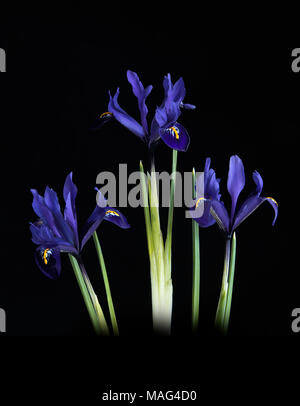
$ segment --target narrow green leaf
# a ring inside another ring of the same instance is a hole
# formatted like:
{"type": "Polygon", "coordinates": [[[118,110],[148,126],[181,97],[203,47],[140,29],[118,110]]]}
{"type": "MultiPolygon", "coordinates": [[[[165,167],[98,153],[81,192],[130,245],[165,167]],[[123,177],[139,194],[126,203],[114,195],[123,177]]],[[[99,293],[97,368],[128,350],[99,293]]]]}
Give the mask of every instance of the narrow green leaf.
{"type": "Polygon", "coordinates": [[[109,310],[114,335],[117,336],[119,335],[119,331],[115,312],[109,282],[103,255],[99,239],[96,230],[93,234],[93,238],[101,269],[104,282],[107,299],[109,310]]]}
{"type": "Polygon", "coordinates": [[[84,279],[90,293],[94,308],[100,324],[101,330],[101,334],[104,335],[110,335],[109,329],[107,325],[103,311],[98,300],[98,298],[94,291],[90,281],[86,272],[83,272],[84,279]]]}
{"type": "Polygon", "coordinates": [[[153,249],[152,232],[151,224],[149,207],[148,190],[148,181],[146,185],[146,183],[145,179],[147,179],[144,170],[143,165],[141,160],[140,163],[141,183],[142,189],[142,193],[144,208],[144,213],[146,229],[147,240],[149,256],[153,255],[152,254],[153,249]]]}
{"type": "Polygon", "coordinates": [[[84,280],[84,278],[76,258],[72,255],[68,254],[74,273],[77,281],[84,300],[87,309],[92,323],[95,331],[97,335],[100,335],[102,332],[97,315],[88,289],[84,280]]]}
{"type": "MultiPolygon", "coordinates": [[[[195,333],[198,329],[199,319],[200,292],[200,246],[199,227],[196,221],[192,220],[192,237],[193,259],[193,273],[192,296],[192,328],[195,333]]],[[[193,167],[192,177],[192,181],[193,199],[197,198],[196,197],[196,192],[195,188],[196,184],[196,177],[194,168],[193,167]]]]}

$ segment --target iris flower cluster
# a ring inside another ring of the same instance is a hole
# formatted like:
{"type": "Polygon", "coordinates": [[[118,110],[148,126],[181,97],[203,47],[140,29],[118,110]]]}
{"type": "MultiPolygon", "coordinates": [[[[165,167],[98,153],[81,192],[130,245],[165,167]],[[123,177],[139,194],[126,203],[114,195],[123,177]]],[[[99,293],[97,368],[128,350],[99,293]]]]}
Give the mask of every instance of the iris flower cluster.
{"type": "MultiPolygon", "coordinates": [[[[107,111],[100,115],[98,127],[113,118],[142,140],[148,148],[150,159],[150,181],[146,185],[143,175],[141,178],[143,193],[146,229],[150,267],[153,325],[155,331],[169,334],[171,329],[172,307],[173,288],[172,283],[171,268],[172,235],[175,183],[175,175],[177,163],[177,151],[187,151],[190,141],[189,134],[183,125],[178,122],[182,109],[195,110],[195,105],[183,103],[186,93],[184,81],[181,77],[173,85],[170,74],[166,75],[163,80],[164,96],[162,103],[156,109],[149,127],[147,120],[148,111],[146,100],[152,90],[152,85],[144,87],[137,74],[129,70],[127,74],[128,81],[137,100],[140,114],[140,123],[131,117],[119,104],[118,99],[120,91],[119,87],[113,97],[109,91],[109,101],[107,111]],[[160,139],[173,150],[172,161],[172,180],[170,188],[170,202],[167,233],[164,241],[160,223],[160,219],[155,167],[155,149],[160,139]]],[[[142,162],[140,162],[141,175],[145,174],[142,162]]]]}
{"type": "MultiPolygon", "coordinates": [[[[183,103],[187,92],[182,77],[173,84],[169,73],[163,79],[164,98],[160,105],[155,109],[151,122],[148,122],[148,110],[146,102],[153,88],[152,84],[144,87],[136,72],[127,70],[127,78],[137,102],[140,115],[139,121],[130,116],[118,103],[120,91],[119,87],[113,96],[109,93],[108,108],[99,116],[96,129],[102,129],[103,124],[114,119],[139,138],[147,147],[150,158],[150,172],[145,175],[143,163],[140,162],[141,181],[150,269],[153,325],[154,331],[170,335],[171,330],[173,299],[172,266],[172,240],[174,207],[175,179],[178,151],[186,152],[191,141],[188,132],[179,121],[182,110],[195,110],[195,105],[183,103]],[[170,186],[170,201],[166,237],[164,238],[161,228],[155,168],[155,150],[160,140],[172,149],[172,180],[170,186]]],[[[98,228],[103,220],[111,222],[124,229],[130,227],[124,215],[117,208],[109,207],[103,195],[98,190],[98,203],[82,228],[78,228],[75,200],[78,194],[70,172],[66,179],[63,190],[63,196],[65,205],[63,214],[56,192],[47,186],[43,197],[33,188],[33,209],[38,218],[30,227],[33,242],[37,245],[35,256],[36,264],[45,275],[56,280],[61,272],[61,253],[68,254],[94,328],[97,334],[109,334],[110,331],[98,299],[83,264],[82,255],[86,243],[93,237],[104,281],[112,328],[115,335],[119,334],[118,326],[104,260],[97,232],[98,228]]],[[[199,228],[206,228],[217,224],[225,235],[225,252],[223,276],[219,300],[216,312],[215,325],[222,333],[227,333],[231,308],[236,254],[236,228],[264,202],[268,202],[274,209],[274,226],[278,213],[278,204],[272,197],[261,197],[263,182],[261,175],[255,170],[252,175],[255,187],[252,193],[241,202],[240,195],[245,185],[245,174],[243,161],[236,155],[230,157],[227,184],[227,189],[231,199],[231,210],[227,211],[220,192],[221,181],[211,167],[211,159],[207,157],[204,168],[204,188],[199,187],[200,178],[196,179],[195,170],[193,170],[192,232],[193,267],[192,316],[192,329],[197,332],[199,320],[200,282],[200,271],[199,228]],[[198,208],[202,209],[198,217],[198,208]]]]}

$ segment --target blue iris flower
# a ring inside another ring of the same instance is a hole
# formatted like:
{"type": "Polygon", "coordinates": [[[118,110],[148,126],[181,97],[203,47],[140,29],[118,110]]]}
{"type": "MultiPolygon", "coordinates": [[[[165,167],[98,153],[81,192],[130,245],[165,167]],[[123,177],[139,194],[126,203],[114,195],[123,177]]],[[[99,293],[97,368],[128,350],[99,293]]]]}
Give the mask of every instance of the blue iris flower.
{"type": "Polygon", "coordinates": [[[161,138],[170,148],[180,151],[186,151],[189,145],[190,139],[187,130],[177,121],[181,113],[181,109],[194,109],[195,105],[182,103],[185,97],[186,91],[183,79],[178,79],[175,84],[172,83],[170,74],[164,77],[163,85],[164,89],[164,99],[161,105],[157,107],[149,129],[147,120],[148,110],[146,103],[147,98],[151,92],[153,87],[149,85],[145,89],[136,72],[127,70],[127,78],[132,87],[132,90],[138,101],[138,106],[140,113],[140,123],[136,120],[120,107],[118,100],[119,94],[119,87],[113,97],[109,91],[108,111],[101,114],[98,127],[102,126],[104,122],[114,118],[130,131],[146,143],[149,149],[161,138]]]}
{"type": "Polygon", "coordinates": [[[37,246],[35,253],[35,260],[38,266],[43,273],[50,278],[55,279],[59,277],[61,270],[60,252],[65,252],[73,255],[78,258],[84,246],[99,226],[104,219],[117,225],[122,228],[128,228],[130,227],[124,215],[117,209],[107,206],[107,202],[100,192],[100,201],[84,225],[80,233],[78,229],[77,216],[75,204],[76,195],[78,190],[72,179],[72,172],[66,178],[63,190],[63,195],[65,203],[64,213],[62,213],[59,201],[56,192],[47,186],[43,197],[34,189],[32,189],[33,199],[32,207],[39,219],[30,225],[30,230],[32,234],[32,240],[37,246]]]}

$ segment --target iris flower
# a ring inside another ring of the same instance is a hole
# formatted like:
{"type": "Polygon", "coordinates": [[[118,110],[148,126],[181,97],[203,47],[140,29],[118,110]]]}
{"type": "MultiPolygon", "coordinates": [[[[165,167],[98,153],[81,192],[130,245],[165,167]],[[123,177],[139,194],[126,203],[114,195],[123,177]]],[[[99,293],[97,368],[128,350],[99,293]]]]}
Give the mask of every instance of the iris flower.
{"type": "Polygon", "coordinates": [[[38,266],[43,273],[50,278],[55,279],[59,277],[61,270],[60,252],[64,252],[69,253],[78,258],[84,246],[104,219],[117,225],[122,228],[126,228],[130,227],[124,215],[117,209],[104,205],[105,199],[101,195],[101,208],[98,204],[79,233],[78,229],[77,216],[75,202],[77,192],[77,188],[72,180],[72,172],[66,178],[63,190],[63,195],[65,203],[64,213],[62,214],[61,207],[56,192],[47,186],[43,197],[34,189],[32,189],[33,199],[32,207],[39,219],[30,225],[30,229],[32,234],[32,241],[38,246],[35,252],[35,260],[38,266]]]}
{"type": "Polygon", "coordinates": [[[186,91],[183,79],[181,78],[173,85],[170,74],[164,77],[163,85],[164,89],[164,99],[160,107],[157,107],[149,129],[147,120],[148,110],[146,103],[147,98],[151,92],[153,87],[149,85],[145,89],[136,72],[127,70],[127,78],[132,87],[132,90],[138,101],[138,106],[140,113],[140,123],[136,120],[120,107],[118,100],[119,94],[119,87],[113,97],[109,91],[108,111],[101,114],[100,119],[100,126],[105,122],[114,117],[119,122],[130,131],[142,140],[147,145],[149,149],[161,138],[167,145],[173,149],[181,151],[186,151],[189,145],[190,139],[187,130],[177,121],[181,113],[181,109],[195,109],[194,105],[183,103],[186,91]]]}
{"type": "Polygon", "coordinates": [[[261,194],[263,186],[263,180],[260,174],[256,171],[253,172],[252,177],[256,187],[254,191],[238,206],[237,204],[239,196],[245,185],[245,179],[244,166],[242,160],[236,155],[230,157],[230,159],[227,183],[227,189],[231,197],[231,209],[230,216],[223,202],[218,199],[214,198],[211,199],[211,213],[222,230],[230,237],[239,225],[263,203],[267,201],[274,208],[274,218],[272,224],[274,226],[278,213],[278,203],[271,197],[261,197],[261,194]]]}
{"type": "Polygon", "coordinates": [[[255,170],[252,175],[256,188],[245,200],[238,205],[238,198],[245,185],[245,175],[243,161],[236,155],[230,157],[230,159],[227,183],[227,189],[231,197],[231,208],[230,215],[224,204],[220,199],[218,182],[215,178],[214,172],[209,169],[208,161],[206,162],[205,177],[204,204],[208,205],[204,213],[203,219],[196,219],[200,226],[205,227],[212,224],[209,218],[208,209],[217,223],[224,232],[226,237],[223,277],[215,321],[216,328],[226,335],[228,329],[231,306],[235,267],[236,249],[236,235],[235,231],[239,225],[263,203],[266,201],[273,207],[275,215],[272,223],[274,226],[278,213],[278,203],[271,197],[262,197],[261,194],[263,186],[263,181],[261,175],[255,170]]]}

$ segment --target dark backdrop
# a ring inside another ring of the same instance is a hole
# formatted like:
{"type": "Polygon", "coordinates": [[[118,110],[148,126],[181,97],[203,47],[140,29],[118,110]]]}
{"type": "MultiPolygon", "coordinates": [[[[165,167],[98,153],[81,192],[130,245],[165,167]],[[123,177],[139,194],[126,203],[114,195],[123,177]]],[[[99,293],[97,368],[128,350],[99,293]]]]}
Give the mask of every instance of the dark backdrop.
{"type": "MultiPolygon", "coordinates": [[[[231,336],[295,336],[291,329],[291,311],[300,306],[297,249],[298,227],[298,158],[300,74],[291,71],[291,49],[298,47],[300,39],[288,29],[279,29],[268,20],[239,20],[239,25],[203,25],[206,15],[185,17],[179,9],[165,18],[146,9],[134,18],[124,6],[118,9],[118,3],[88,10],[70,10],[56,15],[44,12],[1,16],[0,45],[7,53],[7,74],[1,76],[1,185],[2,195],[1,228],[2,232],[0,286],[0,305],[7,313],[7,336],[93,336],[93,332],[67,256],[63,257],[61,278],[57,281],[48,280],[36,267],[33,257],[34,248],[28,226],[35,218],[31,205],[30,187],[43,192],[47,184],[61,194],[65,177],[71,170],[79,192],[77,202],[79,219],[83,222],[95,206],[94,188],[97,174],[102,171],[118,172],[118,163],[127,163],[129,171],[137,170],[140,158],[146,162],[146,152],[143,144],[118,123],[110,123],[97,134],[90,133],[89,129],[99,114],[107,109],[108,91],[121,87],[120,104],[125,110],[138,117],[136,100],[126,79],[127,68],[138,72],[144,85],[153,84],[154,89],[149,99],[149,115],[162,100],[162,77],[170,71],[174,81],[183,76],[187,91],[186,101],[197,105],[196,111],[182,113],[181,122],[190,132],[191,142],[188,152],[179,154],[178,167],[179,171],[202,170],[207,156],[211,157],[213,167],[222,179],[222,191],[225,196],[229,156],[238,153],[245,165],[248,192],[252,185],[251,172],[256,169],[261,173],[264,180],[263,196],[273,196],[279,203],[279,214],[276,225],[272,228],[273,210],[267,203],[262,206],[238,229],[237,261],[230,330],[231,336]]],[[[123,231],[109,223],[102,224],[99,233],[106,261],[121,333],[125,337],[151,336],[150,281],[143,213],[142,209],[123,208],[132,228],[123,231]]],[[[173,333],[178,336],[190,336],[192,266],[191,225],[184,217],[184,209],[176,209],[174,222],[173,267],[174,302],[173,333]]],[[[213,322],[221,283],[224,243],[222,233],[215,226],[201,231],[201,319],[198,340],[213,337],[213,322]]],[[[91,241],[84,253],[84,262],[106,311],[105,296],[93,246],[91,241]]],[[[159,170],[171,170],[171,151],[161,142],[158,149],[157,164],[159,170]]],[[[149,342],[155,347],[155,340],[153,336],[149,342]]]]}

